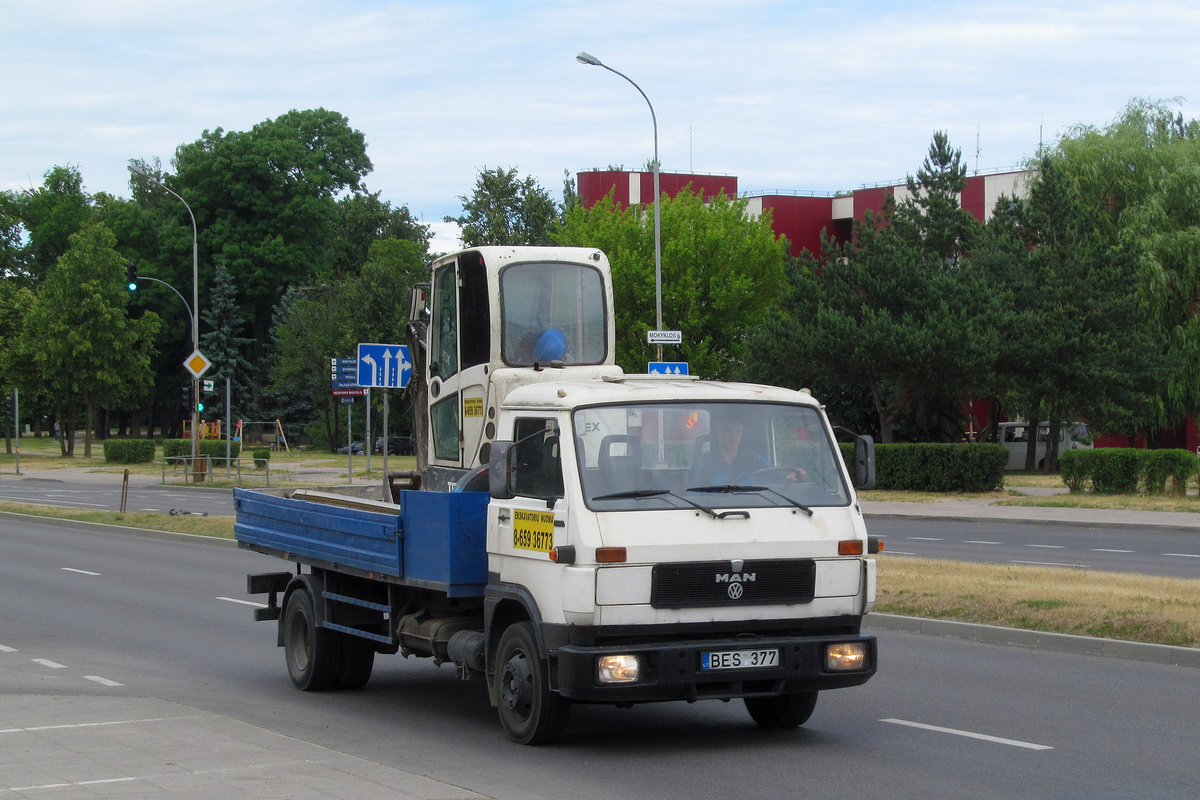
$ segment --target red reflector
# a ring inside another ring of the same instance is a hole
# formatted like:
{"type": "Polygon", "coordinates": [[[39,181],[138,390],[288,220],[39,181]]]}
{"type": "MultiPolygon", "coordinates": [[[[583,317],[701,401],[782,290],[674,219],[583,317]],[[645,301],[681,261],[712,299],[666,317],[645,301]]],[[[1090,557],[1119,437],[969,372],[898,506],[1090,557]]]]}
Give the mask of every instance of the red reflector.
{"type": "Polygon", "coordinates": [[[626,561],[626,548],[622,547],[604,547],[596,549],[596,559],[597,563],[622,563],[626,561]]]}
{"type": "Polygon", "coordinates": [[[858,540],[840,541],[838,547],[838,554],[843,556],[862,555],[864,552],[864,547],[862,542],[858,540]]]}

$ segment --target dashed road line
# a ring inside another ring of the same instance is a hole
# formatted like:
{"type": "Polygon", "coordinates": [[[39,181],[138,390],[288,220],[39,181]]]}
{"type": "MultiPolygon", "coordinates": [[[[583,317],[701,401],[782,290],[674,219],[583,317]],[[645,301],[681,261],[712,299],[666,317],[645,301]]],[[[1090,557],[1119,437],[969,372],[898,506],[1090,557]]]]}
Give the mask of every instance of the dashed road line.
{"type": "Polygon", "coordinates": [[[913,537],[909,537],[905,537],[909,540],[920,541],[943,541],[943,538],[927,537],[913,537]]]}
{"type": "Polygon", "coordinates": [[[1194,558],[1200,558],[1200,554],[1180,553],[1164,553],[1163,556],[1173,557],[1194,558]]]}
{"type": "Polygon", "coordinates": [[[124,684],[99,676],[94,675],[82,676],[88,680],[102,685],[108,687],[122,687],[124,684]]]}
{"type": "Polygon", "coordinates": [[[1041,544],[1027,544],[1023,546],[1034,548],[1049,549],[1066,549],[1066,546],[1047,545],[1041,544]]]}
{"type": "Polygon", "coordinates": [[[269,608],[266,604],[241,599],[222,596],[215,597],[215,599],[237,604],[246,605],[258,608],[269,608]]]}
{"type": "Polygon", "coordinates": [[[999,737],[973,732],[898,719],[880,719],[881,722],[899,725],[924,730],[954,735],[984,741],[1027,749],[1041,751],[1055,749],[1050,746],[999,737]]]}
{"type": "Polygon", "coordinates": [[[165,718],[151,718],[82,723],[52,725],[5,729],[0,729],[0,734],[77,729],[160,722],[168,722],[202,718],[207,715],[193,715],[165,718]]]}
{"type": "Polygon", "coordinates": [[[75,568],[65,567],[60,568],[65,571],[81,574],[92,576],[101,576],[102,574],[97,572],[75,568]]]}
{"type": "Polygon", "coordinates": [[[69,668],[65,665],[48,659],[40,658],[33,658],[32,661],[49,668],[56,669],[64,669],[69,668]]]}
{"type": "Polygon", "coordinates": [[[1099,548],[1095,548],[1090,550],[1093,552],[1099,552],[1119,554],[1129,554],[1137,552],[1133,550],[1117,549],[1099,548]]]}
{"type": "Polygon", "coordinates": [[[10,646],[0,645],[0,652],[5,652],[9,653],[20,652],[16,648],[8,647],[10,646]]]}
{"type": "Polygon", "coordinates": [[[987,545],[1002,545],[1002,542],[990,541],[971,540],[967,540],[962,543],[970,544],[987,545]]]}

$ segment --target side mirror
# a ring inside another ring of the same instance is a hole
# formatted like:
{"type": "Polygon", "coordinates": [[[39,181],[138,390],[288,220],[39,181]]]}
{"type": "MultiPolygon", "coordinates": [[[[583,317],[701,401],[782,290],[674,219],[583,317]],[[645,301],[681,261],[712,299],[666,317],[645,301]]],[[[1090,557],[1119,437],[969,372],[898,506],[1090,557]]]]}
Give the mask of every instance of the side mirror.
{"type": "Polygon", "coordinates": [[[490,450],[488,466],[489,486],[489,493],[492,498],[504,500],[513,498],[512,483],[511,477],[515,470],[512,462],[515,455],[513,441],[492,441],[490,450]]]}
{"type": "Polygon", "coordinates": [[[854,482],[855,488],[865,490],[874,488],[876,481],[875,451],[873,438],[869,435],[863,435],[855,436],[854,459],[854,482]]]}
{"type": "Polygon", "coordinates": [[[876,482],[875,453],[873,436],[864,434],[860,435],[840,426],[835,426],[834,430],[847,434],[854,438],[854,451],[852,471],[854,488],[864,490],[875,488],[876,482]]]}

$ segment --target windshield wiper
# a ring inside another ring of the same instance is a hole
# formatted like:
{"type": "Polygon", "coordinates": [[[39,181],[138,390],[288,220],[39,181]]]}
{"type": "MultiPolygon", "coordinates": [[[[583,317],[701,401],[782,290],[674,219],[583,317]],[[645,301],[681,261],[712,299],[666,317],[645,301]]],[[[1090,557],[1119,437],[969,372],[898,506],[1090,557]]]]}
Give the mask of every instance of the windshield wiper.
{"type": "Polygon", "coordinates": [[[805,511],[810,517],[815,514],[811,508],[769,487],[765,486],[730,484],[697,487],[690,487],[685,491],[695,492],[739,494],[743,493],[757,493],[768,492],[777,496],[796,508],[805,511]]]}
{"type": "Polygon", "coordinates": [[[695,508],[704,512],[715,519],[724,518],[725,514],[718,515],[715,511],[679,495],[669,489],[636,489],[593,497],[592,500],[640,499],[665,495],[669,495],[695,508]]]}

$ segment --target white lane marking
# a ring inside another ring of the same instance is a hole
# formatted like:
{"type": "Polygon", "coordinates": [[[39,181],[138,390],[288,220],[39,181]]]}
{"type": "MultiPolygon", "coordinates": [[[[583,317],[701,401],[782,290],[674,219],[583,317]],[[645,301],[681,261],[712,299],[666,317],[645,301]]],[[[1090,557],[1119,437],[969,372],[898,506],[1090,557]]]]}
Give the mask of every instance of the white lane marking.
{"type": "Polygon", "coordinates": [[[65,669],[67,666],[48,659],[35,658],[31,661],[53,669],[65,669]]]}
{"type": "Polygon", "coordinates": [[[0,652],[10,652],[8,653],[16,652],[20,652],[16,648],[8,647],[10,646],[0,645],[0,652]]]}
{"type": "Polygon", "coordinates": [[[67,567],[63,567],[62,570],[65,571],[92,576],[101,576],[101,573],[80,569],[67,567]]]}
{"type": "Polygon", "coordinates": [[[1009,563],[1031,565],[1047,566],[1071,568],[1084,569],[1091,569],[1090,565],[1051,562],[1031,561],[1014,560],[1009,563]]]}
{"type": "Polygon", "coordinates": [[[8,733],[35,732],[54,730],[90,728],[134,724],[175,721],[203,718],[203,714],[169,718],[151,718],[87,723],[65,724],[20,728],[0,729],[0,734],[8,733]]]}
{"type": "Polygon", "coordinates": [[[215,597],[215,599],[238,604],[246,605],[258,608],[268,608],[268,605],[252,601],[221,596],[215,597]]]}
{"type": "Polygon", "coordinates": [[[967,540],[963,543],[985,545],[1001,545],[1001,542],[991,541],[967,540]]]}
{"type": "Polygon", "coordinates": [[[890,548],[886,548],[886,553],[890,555],[895,555],[916,556],[917,554],[912,552],[900,551],[894,550],[890,548]]]}
{"type": "Polygon", "coordinates": [[[95,675],[90,675],[88,676],[82,676],[86,679],[97,683],[107,687],[120,687],[124,685],[121,683],[95,675]]]}
{"type": "Polygon", "coordinates": [[[1161,555],[1172,557],[1197,558],[1200,558],[1200,554],[1170,553],[1165,553],[1161,555]]]}
{"type": "Polygon", "coordinates": [[[943,541],[943,538],[925,537],[905,537],[909,540],[924,541],[943,541]]]}
{"type": "Polygon", "coordinates": [[[9,788],[2,791],[15,793],[50,789],[74,787],[80,787],[96,785],[138,781],[144,779],[133,777],[122,778],[102,779],[72,783],[61,783],[9,788]]]}
{"type": "Polygon", "coordinates": [[[945,733],[990,742],[1034,750],[1050,750],[1055,749],[1050,746],[999,737],[956,729],[897,719],[881,719],[882,722],[936,732],[945,733]]]}
{"type": "Polygon", "coordinates": [[[1103,552],[1108,553],[1127,554],[1137,552],[1132,550],[1099,548],[1095,548],[1090,550],[1093,552],[1103,552]]]}
{"type": "Polygon", "coordinates": [[[1066,549],[1066,546],[1045,545],[1041,544],[1026,544],[1025,547],[1048,549],[1066,549]]]}

